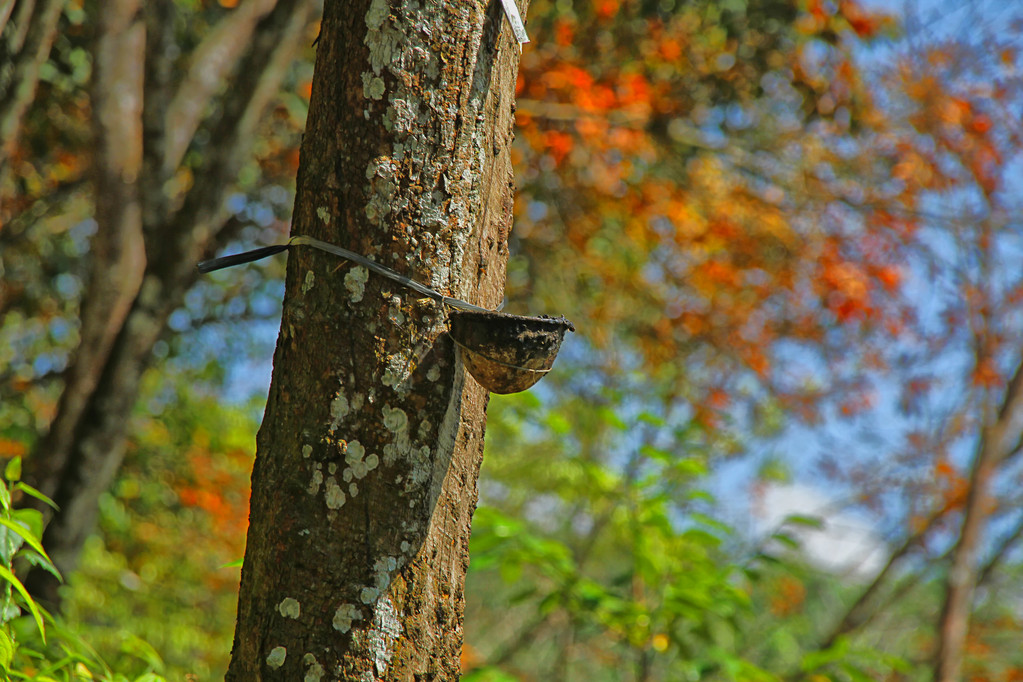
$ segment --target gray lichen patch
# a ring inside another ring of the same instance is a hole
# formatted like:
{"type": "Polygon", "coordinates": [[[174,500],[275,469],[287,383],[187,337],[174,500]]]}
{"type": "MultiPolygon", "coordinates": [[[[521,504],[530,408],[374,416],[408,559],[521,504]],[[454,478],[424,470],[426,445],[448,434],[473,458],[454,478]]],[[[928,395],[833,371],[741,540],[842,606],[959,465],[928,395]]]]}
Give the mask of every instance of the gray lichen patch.
{"type": "Polygon", "coordinates": [[[363,619],[362,611],[355,604],[344,603],[339,606],[335,612],[332,621],[332,627],[342,633],[347,633],[351,628],[354,621],[363,619]]]}
{"type": "Polygon", "coordinates": [[[345,276],[344,281],[344,285],[350,293],[350,298],[351,302],[356,303],[363,299],[365,292],[365,284],[368,280],[369,272],[365,267],[359,266],[354,266],[345,276]]]}
{"type": "Polygon", "coordinates": [[[398,306],[391,306],[388,311],[388,319],[396,326],[402,326],[405,322],[405,315],[398,306]]]}
{"type": "Polygon", "coordinates": [[[406,492],[410,492],[430,481],[433,473],[433,464],[431,458],[431,451],[429,447],[424,445],[417,449],[413,448],[409,454],[409,458],[411,466],[408,477],[406,478],[405,487],[406,492]]]}
{"type": "Polygon", "coordinates": [[[382,410],[383,414],[383,423],[386,429],[393,433],[400,433],[408,430],[408,417],[406,413],[399,408],[391,408],[390,405],[385,405],[382,410]]]}
{"type": "Polygon", "coordinates": [[[359,440],[353,440],[348,443],[345,453],[346,462],[350,463],[362,460],[365,454],[365,449],[359,440]]]}
{"type": "Polygon", "coordinates": [[[266,659],[267,666],[274,670],[276,670],[283,666],[287,655],[287,651],[285,647],[281,646],[277,646],[271,650],[266,659]]]}
{"type": "Polygon", "coordinates": [[[359,441],[353,441],[349,443],[345,456],[345,460],[348,466],[343,472],[343,478],[345,482],[350,482],[354,479],[362,479],[371,471],[379,465],[379,457],[372,453],[367,456],[364,448],[359,441]]]}
{"type": "Polygon", "coordinates": [[[306,272],[303,283],[301,287],[301,293],[306,294],[313,288],[315,280],[314,272],[310,270],[306,272]]]}
{"type": "Polygon", "coordinates": [[[313,475],[307,488],[307,493],[311,495],[316,495],[319,491],[324,479],[321,470],[318,468],[313,471],[313,475]]]}
{"type": "Polygon", "coordinates": [[[342,490],[333,476],[327,476],[324,496],[326,505],[329,509],[334,510],[340,509],[346,502],[346,497],[344,491],[342,490]]]}
{"type": "Polygon", "coordinates": [[[295,619],[300,618],[301,610],[300,603],[296,599],[289,597],[285,597],[278,605],[277,610],[283,617],[295,619]]]}
{"type": "Polygon", "coordinates": [[[337,430],[345,417],[350,413],[351,409],[349,402],[342,389],[339,389],[330,405],[330,411],[331,421],[328,430],[332,433],[337,430]]]}
{"type": "Polygon", "coordinates": [[[306,653],[303,657],[302,662],[306,667],[306,671],[303,682],[320,682],[325,673],[323,666],[318,662],[312,653],[306,653]]]}
{"type": "Polygon", "coordinates": [[[367,99],[378,100],[382,99],[385,89],[385,85],[383,80],[364,71],[362,75],[363,83],[363,94],[367,99]]]}
{"type": "Polygon", "coordinates": [[[391,580],[391,573],[398,569],[403,563],[403,559],[389,556],[377,559],[374,563],[373,574],[375,587],[382,592],[386,590],[390,584],[391,580]]]}
{"type": "Polygon", "coordinates": [[[387,357],[387,364],[381,377],[381,383],[385,386],[392,388],[399,397],[404,397],[408,395],[411,388],[409,380],[416,361],[414,348],[405,347],[387,357]]]}
{"type": "Polygon", "coordinates": [[[374,0],[367,12],[365,20],[367,27],[371,30],[375,30],[379,29],[390,13],[390,9],[386,0],[374,0]]]}
{"type": "Polygon", "coordinates": [[[384,463],[390,465],[400,458],[406,457],[410,451],[411,447],[409,432],[409,420],[407,414],[399,408],[391,408],[390,405],[385,405],[382,411],[383,415],[383,423],[385,427],[393,436],[393,441],[383,447],[384,463]]]}

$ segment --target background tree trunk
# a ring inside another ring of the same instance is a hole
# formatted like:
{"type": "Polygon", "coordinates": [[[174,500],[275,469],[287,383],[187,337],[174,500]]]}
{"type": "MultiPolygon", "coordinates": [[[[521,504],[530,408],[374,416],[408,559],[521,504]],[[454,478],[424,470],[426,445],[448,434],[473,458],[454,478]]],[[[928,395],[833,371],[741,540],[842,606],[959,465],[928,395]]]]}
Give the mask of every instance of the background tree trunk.
{"type": "MultiPolygon", "coordinates": [[[[93,112],[96,233],[92,241],[91,273],[82,308],[81,338],[48,433],[41,439],[28,462],[27,479],[60,505],[45,529],[43,543],[65,577],[74,569],[84,543],[94,526],[100,496],[109,487],[123,460],[130,415],[155,344],[165,332],[166,322],[196,278],[195,262],[232,235],[224,202],[249,151],[257,126],[292,62],[314,11],[311,0],[250,1],[239,11],[225,15],[194,51],[198,65],[175,83],[167,71],[173,39],[167,28],[174,10],[172,0],[117,0],[103,5],[91,50],[94,70],[90,93],[93,112]],[[200,123],[218,144],[204,152],[190,189],[172,203],[166,189],[200,123]],[[232,85],[215,116],[202,120],[218,86],[230,76],[232,85]]],[[[48,571],[33,569],[25,580],[32,594],[55,610],[59,607],[58,582],[48,571]]]]}
{"type": "MultiPolygon", "coordinates": [[[[283,316],[268,404],[257,442],[248,538],[229,679],[380,679],[456,679],[459,673],[464,575],[483,444],[487,392],[466,375],[446,334],[438,334],[445,311],[388,281],[314,250],[291,250],[283,316]],[[430,349],[417,361],[416,346],[430,349]]],[[[349,247],[445,293],[491,308],[502,300],[512,202],[510,154],[513,97],[519,53],[497,2],[445,2],[416,5],[382,0],[325,2],[306,136],[303,141],[293,231],[349,247]]]]}
{"type": "Polygon", "coordinates": [[[1018,454],[1023,446],[1023,362],[1016,366],[999,407],[982,431],[978,449],[971,467],[969,489],[962,512],[963,516],[958,538],[951,552],[950,563],[945,580],[945,597],[938,623],[938,636],[933,678],[937,682],[954,682],[961,679],[976,589],[985,572],[979,560],[985,533],[988,529],[990,509],[995,507],[992,489],[997,476],[1008,460],[1018,454]]]}

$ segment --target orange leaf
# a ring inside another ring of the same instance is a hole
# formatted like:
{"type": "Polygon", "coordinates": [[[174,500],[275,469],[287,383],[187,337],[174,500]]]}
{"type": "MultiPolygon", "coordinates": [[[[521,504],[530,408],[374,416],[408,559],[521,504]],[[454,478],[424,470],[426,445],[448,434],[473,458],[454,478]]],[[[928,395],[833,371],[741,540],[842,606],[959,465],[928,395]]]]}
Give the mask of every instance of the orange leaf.
{"type": "Polygon", "coordinates": [[[0,438],[0,458],[8,459],[24,455],[27,450],[26,446],[21,442],[5,438],[0,438]]]}
{"type": "Polygon", "coordinates": [[[805,601],[806,589],[802,582],[792,576],[785,576],[778,581],[776,594],[771,599],[770,608],[773,613],[780,616],[787,615],[797,611],[805,601]]]}
{"type": "Polygon", "coordinates": [[[992,127],[992,120],[985,114],[979,114],[974,117],[971,123],[971,127],[975,133],[986,134],[992,127]]]}
{"type": "Polygon", "coordinates": [[[902,279],[901,269],[896,266],[884,266],[877,272],[877,277],[887,291],[891,292],[897,289],[902,279]]]}
{"type": "Polygon", "coordinates": [[[555,26],[555,35],[554,40],[557,45],[564,47],[570,46],[574,41],[575,28],[567,21],[563,20],[559,20],[555,26]]]}
{"type": "Polygon", "coordinates": [[[1001,376],[994,362],[991,358],[984,358],[979,362],[975,368],[972,377],[973,384],[979,387],[991,388],[999,385],[1001,381],[1001,376]]]}
{"type": "Polygon", "coordinates": [[[602,0],[597,7],[597,14],[599,18],[606,20],[610,18],[618,11],[619,5],[619,0],[602,0]]]}

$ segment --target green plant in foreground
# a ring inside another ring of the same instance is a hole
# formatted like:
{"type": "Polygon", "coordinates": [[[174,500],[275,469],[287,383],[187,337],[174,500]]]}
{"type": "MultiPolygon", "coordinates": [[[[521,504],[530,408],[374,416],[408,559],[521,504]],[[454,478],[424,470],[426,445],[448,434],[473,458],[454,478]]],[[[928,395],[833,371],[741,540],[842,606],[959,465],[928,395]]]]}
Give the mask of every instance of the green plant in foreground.
{"type": "MultiPolygon", "coordinates": [[[[37,490],[21,481],[21,458],[14,458],[6,465],[0,488],[0,682],[28,679],[44,681],[99,680],[114,682],[129,682],[130,678],[111,671],[94,650],[73,631],[35,602],[15,573],[15,564],[26,564],[42,568],[60,579],[60,575],[42,546],[43,514],[36,509],[14,508],[12,502],[16,492],[33,497],[54,508],[54,502],[37,490]]],[[[161,682],[165,679],[151,669],[162,667],[158,659],[148,661],[150,669],[133,682],[161,682]]]]}

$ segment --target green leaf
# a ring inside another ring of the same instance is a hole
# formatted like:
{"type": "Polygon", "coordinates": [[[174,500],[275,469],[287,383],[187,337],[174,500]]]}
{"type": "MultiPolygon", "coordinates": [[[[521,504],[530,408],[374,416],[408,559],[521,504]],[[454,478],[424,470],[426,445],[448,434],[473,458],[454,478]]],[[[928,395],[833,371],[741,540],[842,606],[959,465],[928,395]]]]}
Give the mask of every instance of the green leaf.
{"type": "Polygon", "coordinates": [[[57,504],[51,499],[34,488],[22,482],[19,482],[15,484],[14,488],[43,502],[55,510],[59,508],[57,504]]]}
{"type": "Polygon", "coordinates": [[[461,678],[462,682],[518,682],[520,678],[514,676],[503,671],[496,667],[489,666],[472,670],[464,674],[461,678]]]}
{"type": "Polygon", "coordinates": [[[523,567],[520,562],[503,561],[499,566],[499,573],[502,579],[507,583],[515,583],[522,577],[523,567]]]}
{"type": "Polygon", "coordinates": [[[36,552],[31,550],[23,550],[18,556],[26,561],[33,566],[38,567],[45,570],[56,578],[59,582],[63,582],[63,578],[52,562],[48,558],[44,557],[36,552]]]}
{"type": "Polygon", "coordinates": [[[42,512],[38,510],[30,508],[22,508],[14,511],[10,518],[26,527],[34,537],[41,540],[43,535],[44,525],[42,512]]]}
{"type": "Polygon", "coordinates": [[[38,553],[49,560],[43,547],[39,541],[31,531],[20,524],[10,520],[0,517],[0,526],[4,526],[19,536],[31,547],[38,553]]]}
{"type": "Polygon", "coordinates": [[[224,564],[219,567],[220,569],[233,568],[239,568],[243,566],[244,560],[242,557],[233,561],[224,564]]]}
{"type": "Polygon", "coordinates": [[[22,472],[22,461],[20,456],[12,459],[8,462],[5,468],[4,475],[5,479],[12,482],[15,482],[20,480],[22,472]]]}
{"type": "Polygon", "coordinates": [[[664,419],[648,411],[642,411],[637,417],[638,421],[657,427],[664,426],[666,423],[664,419]]]}
{"type": "Polygon", "coordinates": [[[5,580],[12,585],[25,600],[25,604],[32,614],[44,643],[46,642],[46,637],[41,608],[34,601],[18,578],[9,569],[4,566],[0,565],[0,578],[5,580]]]}
{"type": "Polygon", "coordinates": [[[23,539],[15,533],[11,532],[4,528],[0,527],[0,563],[8,566],[12,565],[14,556],[24,543],[23,539]]]}
{"type": "Polygon", "coordinates": [[[785,523],[795,525],[807,527],[815,529],[822,529],[824,525],[824,522],[822,518],[816,516],[793,514],[785,517],[785,523]]]}
{"type": "Polygon", "coordinates": [[[628,428],[627,424],[612,410],[606,407],[602,407],[597,409],[597,414],[602,421],[608,425],[620,431],[626,431],[628,428]]]}
{"type": "Polygon", "coordinates": [[[801,547],[801,543],[790,535],[783,532],[777,532],[772,535],[771,539],[792,549],[798,549],[801,547]]]}
{"type": "Polygon", "coordinates": [[[723,535],[729,535],[734,532],[731,526],[715,518],[701,512],[692,512],[690,517],[694,520],[708,527],[718,531],[723,535]]]}
{"type": "Polygon", "coordinates": [[[758,472],[758,478],[763,481],[772,482],[787,482],[791,480],[791,473],[785,463],[777,457],[771,457],[762,463],[758,472]]]}
{"type": "Polygon", "coordinates": [[[809,652],[803,658],[801,662],[801,667],[804,672],[811,672],[831,663],[842,660],[847,655],[849,648],[849,641],[847,637],[839,637],[833,646],[825,650],[809,652]]]}
{"type": "Polygon", "coordinates": [[[645,457],[652,460],[668,463],[671,464],[674,458],[670,452],[648,445],[641,445],[638,451],[645,457]]]}
{"type": "Polygon", "coordinates": [[[873,675],[869,674],[858,666],[850,663],[839,663],[838,667],[847,675],[852,682],[872,682],[877,678],[873,675]]]}
{"type": "Polygon", "coordinates": [[[692,528],[687,530],[681,535],[688,540],[707,548],[713,548],[718,546],[722,543],[722,539],[718,536],[705,530],[698,528],[692,528]]]}
{"type": "Polygon", "coordinates": [[[538,590],[537,586],[531,585],[524,589],[510,596],[507,601],[509,606],[513,606],[521,604],[533,598],[537,594],[538,590]]]}
{"type": "Polygon", "coordinates": [[[547,413],[546,420],[547,426],[557,435],[565,435],[571,433],[572,429],[571,423],[562,415],[555,412],[547,413]]]}
{"type": "Polygon", "coordinates": [[[11,663],[15,652],[15,645],[8,634],[4,630],[0,630],[0,670],[9,672],[11,663]]]}
{"type": "Polygon", "coordinates": [[[558,592],[551,592],[541,600],[537,607],[537,612],[544,615],[548,614],[562,606],[563,600],[563,594],[558,592]]]}
{"type": "Polygon", "coordinates": [[[123,652],[133,656],[145,662],[151,670],[162,671],[164,668],[164,662],[154,647],[149,643],[134,635],[129,635],[122,644],[121,649],[123,652]]]}
{"type": "Polygon", "coordinates": [[[674,471],[681,475],[697,478],[707,475],[709,471],[706,463],[702,458],[694,457],[682,457],[673,459],[672,466],[674,471]]]}
{"type": "Polygon", "coordinates": [[[136,678],[133,682],[166,682],[166,678],[162,676],[155,673],[150,672],[142,675],[136,678]]]}

